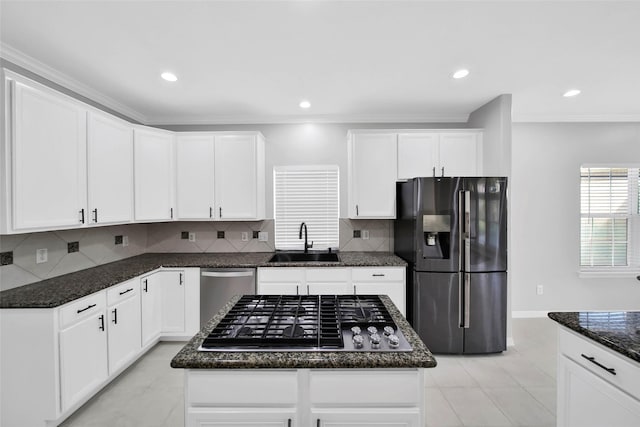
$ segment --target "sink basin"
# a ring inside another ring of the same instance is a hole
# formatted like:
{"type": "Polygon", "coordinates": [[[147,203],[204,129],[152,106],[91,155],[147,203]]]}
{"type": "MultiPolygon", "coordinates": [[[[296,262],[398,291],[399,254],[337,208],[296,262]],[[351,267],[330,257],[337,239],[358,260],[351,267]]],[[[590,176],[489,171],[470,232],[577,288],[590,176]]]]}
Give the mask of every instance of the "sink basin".
{"type": "Polygon", "coordinates": [[[301,262],[339,262],[338,254],[325,252],[326,253],[320,253],[314,252],[310,253],[296,252],[280,252],[273,255],[269,262],[278,263],[301,262]]]}

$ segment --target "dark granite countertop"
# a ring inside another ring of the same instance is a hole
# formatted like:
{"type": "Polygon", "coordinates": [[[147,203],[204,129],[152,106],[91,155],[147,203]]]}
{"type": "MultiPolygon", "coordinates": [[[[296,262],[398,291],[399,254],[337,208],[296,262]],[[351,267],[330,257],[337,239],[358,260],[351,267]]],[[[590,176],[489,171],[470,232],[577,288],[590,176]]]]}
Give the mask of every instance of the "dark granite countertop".
{"type": "Polygon", "coordinates": [[[321,263],[317,262],[301,263],[267,263],[273,253],[262,252],[248,253],[149,253],[98,266],[0,292],[0,308],[51,308],[59,306],[162,267],[175,268],[193,267],[208,268],[267,267],[346,267],[369,266],[407,266],[403,260],[391,253],[381,252],[340,252],[339,257],[341,261],[337,263],[321,263]]]}
{"type": "Polygon", "coordinates": [[[548,317],[562,325],[611,349],[635,361],[640,363],[640,311],[620,311],[618,312],[549,312],[548,317]]]}
{"type": "Polygon", "coordinates": [[[310,352],[306,351],[296,352],[202,352],[198,350],[204,339],[214,328],[240,297],[236,296],[193,337],[171,361],[171,366],[175,368],[196,369],[262,369],[338,368],[431,368],[436,366],[436,360],[406,320],[387,296],[381,295],[380,297],[413,349],[411,352],[384,353],[370,352],[310,352]]]}

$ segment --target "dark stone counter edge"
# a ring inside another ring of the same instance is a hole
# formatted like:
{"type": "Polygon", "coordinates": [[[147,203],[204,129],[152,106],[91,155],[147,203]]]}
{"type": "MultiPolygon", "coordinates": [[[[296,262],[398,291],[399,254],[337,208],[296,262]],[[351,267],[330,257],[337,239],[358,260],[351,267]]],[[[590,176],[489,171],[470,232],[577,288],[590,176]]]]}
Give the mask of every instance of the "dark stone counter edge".
{"type": "Polygon", "coordinates": [[[611,341],[602,335],[582,327],[573,322],[568,321],[565,316],[573,314],[574,316],[578,312],[549,312],[548,317],[559,324],[584,336],[591,339],[596,342],[605,346],[610,349],[635,361],[640,363],[640,353],[632,351],[616,342],[611,341]]]}
{"type": "Polygon", "coordinates": [[[354,369],[423,368],[434,368],[437,364],[436,360],[406,320],[387,296],[380,296],[396,323],[412,346],[413,351],[392,353],[358,352],[202,352],[197,351],[204,339],[233,306],[240,296],[236,296],[197,333],[180,351],[171,362],[171,367],[186,369],[303,369],[307,368],[320,369],[324,368],[337,369],[347,368],[354,369]]]}
{"type": "Polygon", "coordinates": [[[60,306],[161,268],[248,268],[271,267],[402,267],[407,265],[405,261],[392,254],[383,252],[348,252],[340,254],[341,262],[335,263],[269,263],[268,260],[274,253],[256,252],[252,253],[149,253],[136,256],[44,280],[0,292],[0,309],[53,308],[60,306]],[[380,257],[384,258],[381,262],[380,257]]]}

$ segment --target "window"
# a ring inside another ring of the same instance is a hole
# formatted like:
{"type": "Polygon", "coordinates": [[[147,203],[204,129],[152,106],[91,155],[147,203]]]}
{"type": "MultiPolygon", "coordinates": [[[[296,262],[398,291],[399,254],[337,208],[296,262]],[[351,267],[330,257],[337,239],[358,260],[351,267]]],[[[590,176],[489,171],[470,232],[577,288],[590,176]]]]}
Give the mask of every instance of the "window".
{"type": "Polygon", "coordinates": [[[339,171],[337,166],[284,166],[274,168],[274,208],[275,230],[275,248],[282,250],[302,250],[305,242],[298,237],[301,223],[306,222],[309,243],[313,242],[313,249],[339,248],[339,171]]]}
{"type": "Polygon", "coordinates": [[[584,167],[580,168],[581,174],[580,186],[581,194],[580,264],[582,271],[624,271],[640,268],[640,203],[639,199],[640,173],[638,168],[618,167],[584,167]]]}

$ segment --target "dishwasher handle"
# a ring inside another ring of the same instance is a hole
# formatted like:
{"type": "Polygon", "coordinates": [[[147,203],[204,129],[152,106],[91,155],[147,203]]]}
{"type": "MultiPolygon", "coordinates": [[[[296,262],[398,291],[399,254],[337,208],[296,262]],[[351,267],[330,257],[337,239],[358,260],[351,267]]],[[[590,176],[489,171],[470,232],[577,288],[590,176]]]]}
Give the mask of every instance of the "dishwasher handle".
{"type": "Polygon", "coordinates": [[[205,271],[201,272],[201,276],[214,277],[249,277],[254,276],[254,272],[252,271],[243,271],[227,272],[205,271]]]}

